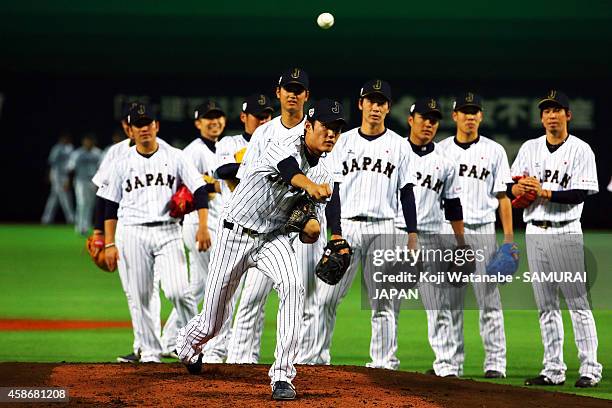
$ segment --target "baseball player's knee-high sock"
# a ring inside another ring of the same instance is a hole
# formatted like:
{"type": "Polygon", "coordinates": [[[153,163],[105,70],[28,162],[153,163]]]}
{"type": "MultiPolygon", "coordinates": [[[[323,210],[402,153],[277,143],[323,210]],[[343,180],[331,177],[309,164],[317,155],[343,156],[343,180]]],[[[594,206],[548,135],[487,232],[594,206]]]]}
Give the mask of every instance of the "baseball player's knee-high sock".
{"type": "Polygon", "coordinates": [[[202,312],[189,321],[187,325],[179,330],[177,338],[177,351],[180,359],[185,362],[194,362],[202,350],[203,345],[219,332],[225,319],[231,312],[230,302],[244,273],[253,263],[249,260],[251,252],[255,246],[255,240],[246,235],[224,228],[218,228],[218,242],[211,255],[209,274],[206,282],[204,302],[202,312]]]}
{"type": "Polygon", "coordinates": [[[277,339],[275,351],[275,361],[269,371],[269,376],[272,384],[278,381],[292,381],[296,374],[294,363],[298,353],[299,335],[303,313],[304,291],[301,273],[298,266],[294,250],[286,236],[280,235],[264,243],[257,256],[257,267],[274,281],[274,287],[279,297],[279,308],[277,316],[277,339]]]}
{"type": "Polygon", "coordinates": [[[228,346],[228,351],[227,362],[234,364],[253,364],[258,362],[259,356],[260,341],[263,327],[264,313],[265,304],[268,296],[273,287],[273,281],[259,270],[252,268],[247,271],[244,280],[244,284],[235,318],[231,337],[228,346]]]}

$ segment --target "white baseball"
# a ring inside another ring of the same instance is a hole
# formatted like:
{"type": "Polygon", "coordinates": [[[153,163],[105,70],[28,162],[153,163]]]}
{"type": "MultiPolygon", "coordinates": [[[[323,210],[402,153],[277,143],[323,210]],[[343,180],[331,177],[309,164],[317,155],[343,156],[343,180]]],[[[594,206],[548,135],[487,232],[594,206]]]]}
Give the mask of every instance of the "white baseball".
{"type": "Polygon", "coordinates": [[[327,29],[333,26],[334,22],[334,16],[330,13],[326,12],[320,14],[317,19],[317,23],[321,28],[326,29],[327,29]]]}

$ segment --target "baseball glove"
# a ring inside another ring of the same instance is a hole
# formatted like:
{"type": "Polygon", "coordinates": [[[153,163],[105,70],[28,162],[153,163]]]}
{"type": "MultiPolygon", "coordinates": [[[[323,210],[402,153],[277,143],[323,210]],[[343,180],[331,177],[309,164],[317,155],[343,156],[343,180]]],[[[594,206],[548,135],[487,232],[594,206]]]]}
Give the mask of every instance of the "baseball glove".
{"type": "Polygon", "coordinates": [[[518,245],[515,243],[505,243],[498,249],[489,262],[486,267],[486,274],[493,275],[500,274],[506,276],[515,274],[519,265],[519,254],[518,245]]]}
{"type": "MultiPolygon", "coordinates": [[[[512,208],[523,209],[529,207],[533,201],[537,200],[537,194],[533,191],[529,191],[516,197],[512,201],[512,208]]],[[[517,182],[525,176],[512,176],[513,181],[517,182]]]]}
{"type": "Polygon", "coordinates": [[[108,267],[106,263],[105,256],[104,239],[104,235],[98,234],[93,234],[86,239],[85,247],[90,257],[96,266],[102,270],[109,272],[113,272],[108,267]]]}
{"type": "Polygon", "coordinates": [[[460,288],[466,285],[465,276],[469,276],[474,273],[476,266],[473,251],[470,245],[463,245],[461,246],[457,246],[453,252],[453,258],[449,263],[447,267],[447,274],[448,281],[452,286],[460,288]],[[472,255],[467,257],[466,253],[467,251],[471,251],[472,255]]]}
{"type": "Polygon", "coordinates": [[[298,198],[288,220],[285,224],[284,229],[286,233],[297,232],[303,232],[307,222],[312,219],[318,220],[316,208],[316,204],[312,198],[306,194],[298,198]]]}
{"type": "Polygon", "coordinates": [[[185,185],[181,185],[174,194],[171,198],[170,203],[170,216],[176,218],[182,218],[186,214],[194,210],[195,206],[194,207],[193,195],[185,185]]]}
{"type": "Polygon", "coordinates": [[[315,271],[316,276],[324,282],[330,285],[335,285],[341,280],[349,266],[352,254],[352,250],[345,239],[337,239],[335,240],[330,240],[324,249],[323,256],[316,266],[315,271]],[[341,254],[341,250],[348,250],[348,252],[341,254]]]}

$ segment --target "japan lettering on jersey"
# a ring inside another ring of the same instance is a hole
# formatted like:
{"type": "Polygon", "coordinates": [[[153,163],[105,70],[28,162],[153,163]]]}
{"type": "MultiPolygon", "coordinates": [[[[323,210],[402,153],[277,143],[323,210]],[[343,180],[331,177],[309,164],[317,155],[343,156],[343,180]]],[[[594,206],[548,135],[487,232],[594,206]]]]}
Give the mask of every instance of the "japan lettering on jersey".
{"type": "MultiPolygon", "coordinates": [[[[114,162],[118,160],[128,153],[130,149],[132,140],[126,139],[109,147],[101,162],[95,175],[93,176],[92,181],[97,187],[101,187],[103,184],[107,184],[110,174],[110,170],[114,162]]],[[[158,136],[157,141],[159,145],[168,144],[158,136]]]]}
{"type": "Polygon", "coordinates": [[[500,144],[483,136],[479,136],[478,140],[465,149],[456,144],[454,137],[450,137],[437,144],[441,154],[453,160],[456,164],[456,174],[458,178],[461,190],[460,197],[463,210],[464,224],[481,224],[495,222],[495,212],[499,204],[497,197],[498,193],[507,191],[507,184],[512,183],[506,152],[500,144]]]}
{"type": "MultiPolygon", "coordinates": [[[[248,143],[249,143],[242,134],[231,136],[224,136],[216,145],[217,166],[214,171],[219,167],[226,164],[236,163],[235,154],[242,149],[247,147],[248,143]]],[[[224,180],[220,180],[221,188],[222,189],[221,193],[224,200],[227,200],[232,193],[227,184],[224,180]]]]}
{"type": "Polygon", "coordinates": [[[108,200],[119,203],[118,217],[124,225],[134,225],[146,223],[165,221],[177,221],[169,215],[169,201],[180,183],[185,184],[190,191],[194,192],[206,183],[194,165],[190,162],[182,151],[164,143],[159,145],[158,151],[148,158],[139,154],[134,146],[129,149],[128,153],[114,163],[111,169],[108,185],[103,184],[98,191],[98,195],[108,200]]]}
{"type": "Polygon", "coordinates": [[[278,116],[270,121],[265,123],[257,128],[253,134],[250,141],[241,165],[237,174],[237,178],[241,179],[242,178],[247,166],[257,160],[265,151],[265,146],[272,141],[282,139],[295,134],[303,134],[306,117],[304,114],[302,121],[292,128],[288,128],[283,125],[281,120],[281,116],[278,116]]]}
{"type": "Polygon", "coordinates": [[[361,216],[383,219],[391,219],[395,218],[398,206],[398,190],[410,183],[415,184],[414,176],[409,169],[413,153],[408,141],[389,129],[371,141],[360,135],[358,127],[342,134],[330,155],[334,166],[335,181],[340,181],[340,200],[342,207],[342,218],[351,218],[361,216]]]}
{"type": "MultiPolygon", "coordinates": [[[[542,136],[536,139],[529,140],[522,145],[511,169],[513,177],[525,175],[538,177],[543,189],[554,191],[564,191],[576,189],[586,190],[589,195],[598,193],[598,180],[594,153],[589,145],[575,136],[569,135],[565,142],[552,154],[546,146],[546,136],[542,136]]],[[[525,222],[534,221],[549,221],[553,222],[570,221],[580,219],[584,204],[564,204],[538,200],[523,210],[523,218],[525,222]]]]}
{"type": "MultiPolygon", "coordinates": [[[[413,155],[412,159],[414,161],[411,167],[415,175],[415,183],[414,192],[417,211],[417,231],[422,232],[435,233],[440,231],[444,222],[443,199],[453,199],[460,196],[461,188],[456,173],[456,164],[451,160],[441,155],[438,149],[434,143],[434,150],[423,156],[413,155]]],[[[406,227],[401,203],[398,199],[399,206],[395,222],[396,227],[401,228],[406,227]]]]}
{"type": "MultiPolygon", "coordinates": [[[[196,168],[201,175],[213,176],[214,171],[218,167],[217,162],[218,159],[215,152],[211,151],[203,141],[201,137],[195,139],[183,150],[187,158],[196,168]]],[[[223,205],[221,194],[216,194],[214,199],[208,202],[208,225],[215,226],[223,205]]],[[[185,223],[198,224],[199,220],[197,210],[185,215],[184,220],[185,223]]]]}
{"type": "MultiPolygon", "coordinates": [[[[321,159],[315,166],[311,167],[306,159],[302,138],[302,130],[298,134],[270,142],[266,147],[266,152],[258,159],[249,165],[243,175],[241,181],[231,197],[226,208],[229,218],[244,227],[263,233],[277,230],[285,224],[296,201],[303,192],[284,182],[277,167],[279,162],[289,157],[295,158],[302,172],[316,184],[328,183],[331,188],[333,181],[333,176],[331,171],[321,159]]],[[[324,205],[319,203],[317,211],[322,214],[324,205]]]]}

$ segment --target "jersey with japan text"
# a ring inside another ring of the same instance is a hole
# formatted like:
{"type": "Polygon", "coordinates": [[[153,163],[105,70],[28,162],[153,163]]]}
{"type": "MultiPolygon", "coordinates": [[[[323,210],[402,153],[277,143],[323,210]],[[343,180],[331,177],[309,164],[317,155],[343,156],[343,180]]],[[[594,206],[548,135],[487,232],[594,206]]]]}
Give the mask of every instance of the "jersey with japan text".
{"type": "MultiPolygon", "coordinates": [[[[297,134],[269,142],[266,146],[265,153],[246,168],[241,181],[231,197],[225,211],[231,220],[236,222],[241,226],[254,230],[260,233],[266,233],[280,229],[286,222],[297,200],[304,192],[284,182],[278,169],[278,163],[289,157],[295,158],[301,171],[312,181],[317,184],[327,184],[333,186],[333,174],[322,159],[314,163],[309,163],[306,157],[302,140],[302,129],[297,134]]],[[[324,204],[320,202],[317,206],[317,212],[320,217],[324,210],[324,204]]]]}
{"type": "MultiPolygon", "coordinates": [[[[110,171],[112,164],[127,153],[132,145],[132,141],[128,138],[109,147],[104,155],[96,173],[92,178],[92,182],[98,187],[99,187],[108,182],[110,171]]],[[[168,144],[158,136],[157,141],[159,145],[168,144]]]]}
{"type": "Polygon", "coordinates": [[[284,126],[280,115],[258,127],[253,134],[249,143],[241,165],[237,174],[237,178],[241,179],[242,178],[247,166],[258,159],[265,152],[265,148],[272,140],[279,140],[295,134],[304,134],[304,124],[307,116],[303,117],[302,121],[292,128],[288,128],[284,126]]]}
{"type": "MultiPolygon", "coordinates": [[[[460,194],[461,188],[456,175],[456,167],[454,162],[450,159],[441,155],[439,150],[434,143],[434,150],[427,154],[422,156],[414,154],[412,168],[415,175],[415,183],[414,192],[417,211],[417,232],[437,233],[441,231],[445,216],[443,208],[443,200],[458,198],[460,194]]],[[[398,199],[399,208],[395,220],[395,227],[402,228],[406,227],[401,204],[398,199]]]]}
{"type": "Polygon", "coordinates": [[[360,134],[358,127],[342,134],[330,155],[330,159],[334,167],[335,181],[341,181],[340,188],[341,216],[346,219],[357,217],[370,217],[380,219],[394,219],[398,208],[398,190],[410,183],[415,184],[414,176],[410,170],[411,159],[414,155],[408,141],[389,129],[379,136],[374,138],[369,138],[360,134]]]}
{"type": "Polygon", "coordinates": [[[157,151],[151,157],[146,157],[137,152],[136,146],[131,147],[125,155],[113,163],[110,173],[108,184],[103,184],[98,191],[99,196],[108,200],[119,203],[118,218],[125,225],[135,225],[155,222],[178,221],[169,215],[169,201],[180,183],[185,184],[192,193],[205,184],[204,180],[198,171],[182,151],[167,144],[160,144],[157,151]]]}
{"type": "MultiPolygon", "coordinates": [[[[546,135],[526,141],[521,147],[511,169],[513,176],[534,176],[539,179],[542,189],[557,191],[564,191],[576,189],[586,190],[589,195],[598,193],[598,180],[594,153],[589,145],[575,136],[569,135],[565,142],[558,149],[551,153],[546,146],[546,135]]],[[[523,210],[523,218],[525,222],[534,221],[544,221],[559,222],[580,219],[584,204],[564,204],[551,202],[547,200],[537,200],[528,207],[523,210]]]]}
{"type": "MultiPolygon", "coordinates": [[[[214,171],[217,167],[217,158],[216,153],[211,150],[203,141],[201,137],[196,138],[183,150],[188,159],[196,168],[201,175],[213,176],[214,171]]],[[[215,194],[214,199],[208,202],[208,226],[214,228],[223,207],[223,203],[222,194],[215,194]]],[[[184,223],[198,224],[199,221],[198,212],[194,210],[190,213],[185,215],[184,219],[184,223]]]]}
{"type": "Polygon", "coordinates": [[[463,212],[463,219],[465,224],[482,224],[495,222],[496,217],[495,212],[499,205],[497,194],[507,191],[507,184],[512,183],[506,152],[500,144],[484,136],[480,136],[465,149],[457,143],[454,136],[447,138],[437,144],[441,154],[455,162],[456,166],[456,173],[461,189],[460,196],[463,212]]]}

